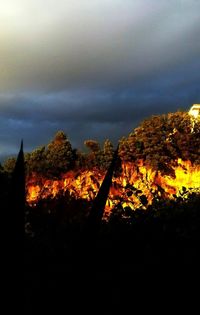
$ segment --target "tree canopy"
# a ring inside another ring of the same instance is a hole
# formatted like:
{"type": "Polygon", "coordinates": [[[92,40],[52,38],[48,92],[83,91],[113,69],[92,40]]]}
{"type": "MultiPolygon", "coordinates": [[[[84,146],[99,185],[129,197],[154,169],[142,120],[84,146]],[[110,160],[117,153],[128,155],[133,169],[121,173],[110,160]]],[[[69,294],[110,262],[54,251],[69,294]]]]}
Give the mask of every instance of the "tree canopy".
{"type": "MultiPolygon", "coordinates": [[[[153,116],[145,120],[126,137],[119,139],[119,153],[121,160],[136,163],[143,159],[144,164],[151,166],[154,169],[167,172],[168,166],[176,163],[177,159],[188,160],[195,164],[200,165],[200,120],[196,120],[195,123],[191,120],[191,116],[185,112],[176,112],[163,115],[153,116]]],[[[98,141],[90,139],[84,141],[84,145],[90,150],[86,153],[73,148],[66,134],[60,130],[55,135],[53,139],[45,146],[41,146],[30,152],[25,154],[27,174],[34,172],[44,174],[55,177],[74,168],[84,168],[88,169],[96,167],[105,170],[108,168],[113,155],[114,150],[113,145],[109,139],[106,139],[101,147],[98,141]]],[[[3,165],[4,171],[11,173],[15,164],[15,158],[8,158],[3,165]]]]}
{"type": "Polygon", "coordinates": [[[164,168],[170,163],[176,162],[178,158],[185,160],[189,160],[193,163],[200,164],[200,149],[199,145],[200,141],[200,123],[198,120],[196,123],[193,130],[192,129],[191,117],[186,112],[178,112],[174,113],[170,113],[165,115],[153,116],[150,118],[143,121],[140,126],[131,132],[127,138],[123,137],[120,141],[119,152],[120,156],[123,161],[137,161],[142,159],[145,163],[152,166],[153,168],[162,170],[164,168]]]}

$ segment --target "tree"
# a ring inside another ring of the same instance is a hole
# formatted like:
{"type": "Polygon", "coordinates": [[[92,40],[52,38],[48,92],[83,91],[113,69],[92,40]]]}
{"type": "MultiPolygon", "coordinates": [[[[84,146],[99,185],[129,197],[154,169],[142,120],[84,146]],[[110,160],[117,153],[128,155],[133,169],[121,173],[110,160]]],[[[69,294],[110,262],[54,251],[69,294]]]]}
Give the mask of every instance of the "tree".
{"type": "Polygon", "coordinates": [[[3,163],[3,167],[6,172],[10,174],[12,173],[15,167],[16,162],[16,158],[15,157],[11,157],[9,158],[3,163]]]}
{"type": "MultiPolygon", "coordinates": [[[[9,179],[6,172],[5,171],[3,167],[0,162],[0,192],[1,208],[3,209],[7,207],[5,206],[7,203],[8,199],[9,183],[9,179]]],[[[10,174],[11,176],[11,173],[10,174]]]]}
{"type": "Polygon", "coordinates": [[[114,150],[112,142],[108,139],[106,139],[104,143],[103,149],[104,159],[104,167],[107,169],[109,166],[112,160],[114,152],[114,150]]]}
{"type": "Polygon", "coordinates": [[[86,140],[84,143],[87,148],[90,149],[91,152],[96,153],[100,151],[100,146],[98,142],[99,141],[93,140],[86,140]]]}
{"type": "Polygon", "coordinates": [[[75,164],[76,169],[78,169],[85,168],[86,164],[86,154],[77,149],[73,149],[75,164]]]}
{"type": "Polygon", "coordinates": [[[32,172],[41,173],[39,174],[45,173],[47,168],[46,155],[45,146],[40,146],[30,153],[26,154],[25,157],[26,165],[28,174],[31,174],[32,172]]]}
{"type": "Polygon", "coordinates": [[[3,173],[4,170],[2,165],[1,164],[0,162],[0,174],[3,173]]]}
{"type": "Polygon", "coordinates": [[[58,176],[62,173],[66,172],[72,168],[74,163],[74,155],[71,144],[67,137],[63,131],[58,131],[55,136],[54,138],[47,147],[46,154],[47,166],[49,174],[53,175],[54,176],[58,176]]]}
{"type": "Polygon", "coordinates": [[[153,116],[151,118],[144,120],[138,128],[137,128],[126,138],[121,139],[120,143],[119,154],[122,160],[131,162],[136,161],[136,162],[142,159],[146,165],[150,165],[154,169],[158,170],[165,173],[167,169],[171,172],[168,167],[169,164],[176,163],[177,159],[180,158],[184,160],[188,160],[198,165],[200,164],[200,151],[199,147],[200,135],[200,122],[197,121],[194,127],[193,131],[191,131],[192,124],[191,123],[191,119],[187,112],[177,112],[175,113],[170,113],[165,115],[153,116]]]}
{"type": "Polygon", "coordinates": [[[91,151],[87,154],[87,165],[89,168],[96,167],[100,167],[101,165],[101,157],[102,153],[98,141],[94,140],[88,140],[84,141],[84,145],[91,151]]]}

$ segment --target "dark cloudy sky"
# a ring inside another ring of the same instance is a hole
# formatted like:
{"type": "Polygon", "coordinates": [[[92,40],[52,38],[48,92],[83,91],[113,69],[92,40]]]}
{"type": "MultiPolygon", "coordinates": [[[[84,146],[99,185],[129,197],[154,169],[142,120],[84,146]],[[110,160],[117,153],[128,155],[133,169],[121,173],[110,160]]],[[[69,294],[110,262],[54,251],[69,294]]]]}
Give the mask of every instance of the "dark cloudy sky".
{"type": "Polygon", "coordinates": [[[116,142],[121,136],[126,135],[142,120],[152,114],[166,113],[180,109],[187,110],[194,103],[200,103],[200,17],[200,0],[9,0],[0,3],[0,160],[4,155],[18,152],[20,138],[24,139],[26,151],[48,142],[57,130],[62,129],[67,133],[74,147],[82,147],[83,140],[90,138],[102,140],[108,137],[116,142]]]}

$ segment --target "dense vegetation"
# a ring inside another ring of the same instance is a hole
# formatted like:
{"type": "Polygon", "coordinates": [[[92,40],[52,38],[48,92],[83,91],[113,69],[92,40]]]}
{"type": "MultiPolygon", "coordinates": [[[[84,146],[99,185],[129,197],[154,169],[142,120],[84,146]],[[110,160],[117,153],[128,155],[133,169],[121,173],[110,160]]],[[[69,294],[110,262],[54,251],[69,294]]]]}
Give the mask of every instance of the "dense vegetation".
{"type": "MultiPolygon", "coordinates": [[[[138,262],[155,263],[165,260],[181,260],[189,262],[197,259],[198,249],[198,239],[200,239],[200,200],[198,191],[191,193],[188,198],[184,198],[188,192],[184,190],[183,198],[178,197],[174,200],[162,200],[156,193],[153,203],[145,211],[140,207],[134,212],[128,207],[124,209],[119,204],[112,211],[109,222],[103,221],[100,231],[95,240],[91,240],[89,248],[89,256],[96,255],[98,260],[110,258],[130,262],[138,262]]],[[[32,209],[27,203],[25,214],[25,225],[26,237],[25,248],[28,262],[32,261],[32,257],[50,257],[56,259],[60,258],[69,260],[75,257],[78,252],[81,256],[81,249],[74,254],[74,249],[81,248],[86,251],[86,240],[82,237],[86,220],[92,203],[82,199],[76,199],[66,192],[53,199],[42,200],[32,209]]],[[[122,161],[135,162],[143,160],[145,164],[166,174],[172,172],[170,166],[177,163],[178,158],[191,161],[195,165],[200,165],[200,124],[198,120],[192,129],[191,119],[187,113],[177,112],[177,113],[158,116],[154,116],[146,120],[126,138],[122,138],[119,142],[119,155],[122,161]]],[[[70,170],[77,170],[97,168],[107,170],[113,155],[114,149],[112,143],[107,138],[102,147],[96,140],[85,140],[85,146],[89,149],[86,153],[73,148],[68,138],[63,131],[59,131],[48,145],[37,148],[33,151],[25,154],[26,175],[30,176],[34,173],[50,178],[58,178],[64,173],[70,170]]],[[[9,158],[0,168],[0,189],[2,205],[6,204],[11,176],[15,163],[15,158],[9,158]]],[[[120,164],[116,170],[120,173],[120,164]]]]}
{"type": "Polygon", "coordinates": [[[197,165],[200,165],[200,119],[195,124],[192,132],[192,124],[191,117],[185,112],[168,113],[167,115],[155,116],[142,122],[140,126],[130,133],[128,137],[120,140],[120,155],[123,160],[128,161],[134,161],[142,159],[146,165],[149,165],[158,170],[167,171],[169,164],[173,165],[179,157],[183,160],[188,160],[197,165]]]}

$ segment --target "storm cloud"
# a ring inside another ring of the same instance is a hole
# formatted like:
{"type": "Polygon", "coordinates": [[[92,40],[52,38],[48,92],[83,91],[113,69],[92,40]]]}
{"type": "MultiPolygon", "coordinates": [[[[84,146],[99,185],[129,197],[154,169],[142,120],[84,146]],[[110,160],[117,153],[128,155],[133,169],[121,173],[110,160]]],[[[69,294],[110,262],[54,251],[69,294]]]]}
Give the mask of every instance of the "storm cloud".
{"type": "Polygon", "coordinates": [[[8,0],[1,4],[0,19],[0,155],[10,154],[16,152],[20,138],[24,138],[26,150],[30,150],[38,145],[47,143],[58,129],[64,129],[74,146],[81,147],[84,139],[91,138],[102,140],[108,137],[116,143],[121,136],[126,135],[143,119],[152,114],[158,114],[181,109],[186,110],[194,103],[200,102],[199,84],[200,80],[200,43],[199,38],[200,24],[199,19],[200,1],[172,0],[134,0],[66,0],[8,0]]]}

